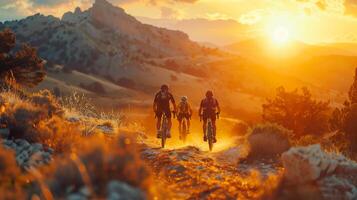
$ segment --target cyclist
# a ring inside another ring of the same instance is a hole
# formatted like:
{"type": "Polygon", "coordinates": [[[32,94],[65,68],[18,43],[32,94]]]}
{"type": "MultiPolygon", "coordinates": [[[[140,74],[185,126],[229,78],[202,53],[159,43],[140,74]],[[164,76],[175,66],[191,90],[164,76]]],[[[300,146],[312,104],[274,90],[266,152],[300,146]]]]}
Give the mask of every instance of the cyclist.
{"type": "Polygon", "coordinates": [[[175,101],[173,95],[169,92],[169,88],[166,84],[162,85],[160,90],[155,96],[154,102],[153,105],[153,109],[157,118],[157,122],[156,126],[157,130],[157,137],[161,139],[160,127],[161,129],[161,120],[163,113],[165,113],[168,120],[168,127],[169,131],[165,134],[167,134],[167,138],[171,138],[171,134],[170,132],[172,124],[171,121],[171,117],[170,102],[171,102],[174,108],[174,112],[176,110],[176,106],[175,101]]]}
{"type": "MultiPolygon", "coordinates": [[[[177,112],[177,118],[179,122],[179,130],[181,130],[182,121],[185,117],[187,121],[187,130],[186,134],[190,133],[189,132],[190,124],[190,119],[192,115],[192,110],[190,104],[189,105],[187,96],[183,96],[181,97],[181,101],[178,105],[178,108],[176,114],[177,112]]],[[[181,135],[180,133],[180,137],[181,139],[181,135]]]]}
{"type": "Polygon", "coordinates": [[[199,114],[200,118],[203,118],[203,127],[204,137],[204,141],[207,141],[206,126],[208,118],[209,119],[211,119],[213,127],[213,141],[214,143],[217,142],[216,135],[216,119],[220,112],[220,107],[218,101],[214,98],[213,97],[213,92],[209,90],[209,91],[206,92],[206,98],[202,100],[200,106],[199,110],[199,114]]]}

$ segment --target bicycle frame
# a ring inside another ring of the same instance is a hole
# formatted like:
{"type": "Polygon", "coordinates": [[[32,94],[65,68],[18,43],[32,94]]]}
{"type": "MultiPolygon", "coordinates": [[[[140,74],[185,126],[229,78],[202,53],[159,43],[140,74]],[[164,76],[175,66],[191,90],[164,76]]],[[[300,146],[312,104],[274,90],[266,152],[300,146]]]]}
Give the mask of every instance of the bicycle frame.
{"type": "Polygon", "coordinates": [[[161,135],[161,145],[163,149],[165,146],[167,136],[167,132],[169,127],[168,126],[168,122],[167,117],[165,113],[163,113],[160,129],[161,135]]]}

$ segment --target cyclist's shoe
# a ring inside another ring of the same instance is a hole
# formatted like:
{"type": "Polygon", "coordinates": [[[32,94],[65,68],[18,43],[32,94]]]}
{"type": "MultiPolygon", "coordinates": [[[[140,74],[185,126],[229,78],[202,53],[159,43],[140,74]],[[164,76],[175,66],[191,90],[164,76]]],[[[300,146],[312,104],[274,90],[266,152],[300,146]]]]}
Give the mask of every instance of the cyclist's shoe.
{"type": "Polygon", "coordinates": [[[157,138],[161,138],[161,131],[157,131],[157,138]]]}
{"type": "Polygon", "coordinates": [[[171,134],[170,131],[167,131],[167,135],[166,136],[167,138],[171,138],[171,134]]]}
{"type": "Polygon", "coordinates": [[[216,143],[217,141],[216,137],[213,138],[213,143],[216,143]]]}
{"type": "Polygon", "coordinates": [[[204,135],[204,139],[203,139],[206,143],[207,141],[207,137],[208,136],[204,135]]]}

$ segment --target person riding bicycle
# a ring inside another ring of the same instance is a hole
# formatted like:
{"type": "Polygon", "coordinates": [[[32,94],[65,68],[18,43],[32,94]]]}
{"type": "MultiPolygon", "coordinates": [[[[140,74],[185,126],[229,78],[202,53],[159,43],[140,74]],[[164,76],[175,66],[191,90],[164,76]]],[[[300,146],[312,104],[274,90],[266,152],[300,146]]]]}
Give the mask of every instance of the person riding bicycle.
{"type": "Polygon", "coordinates": [[[209,90],[209,91],[206,92],[206,98],[202,100],[200,106],[199,111],[199,115],[202,120],[203,117],[203,127],[204,137],[204,141],[207,141],[207,136],[206,132],[207,120],[210,119],[211,119],[213,127],[213,141],[214,143],[217,142],[216,135],[216,119],[220,112],[220,107],[218,102],[213,96],[213,92],[209,90]]]}
{"type": "MultiPolygon", "coordinates": [[[[186,134],[190,133],[189,132],[190,124],[190,119],[192,115],[192,110],[190,104],[189,105],[187,96],[183,96],[181,97],[181,101],[178,105],[177,110],[177,118],[179,122],[179,130],[181,130],[181,127],[183,119],[185,118],[187,122],[187,127],[186,134]]],[[[181,138],[181,135],[180,136],[181,138]]]]}
{"type": "Polygon", "coordinates": [[[168,127],[167,138],[171,138],[171,134],[170,132],[172,124],[171,121],[171,117],[170,102],[171,102],[174,108],[174,112],[176,110],[176,106],[175,101],[173,95],[169,92],[169,88],[166,84],[162,85],[160,90],[155,96],[153,105],[153,109],[155,113],[157,120],[156,129],[157,127],[157,137],[161,139],[161,131],[160,133],[161,125],[161,119],[164,112],[168,120],[168,127]]]}

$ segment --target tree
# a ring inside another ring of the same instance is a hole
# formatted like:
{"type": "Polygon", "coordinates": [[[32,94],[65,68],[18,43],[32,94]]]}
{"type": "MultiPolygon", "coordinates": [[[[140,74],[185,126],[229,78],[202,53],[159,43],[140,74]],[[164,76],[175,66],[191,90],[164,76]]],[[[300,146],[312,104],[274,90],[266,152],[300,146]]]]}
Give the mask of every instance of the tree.
{"type": "Polygon", "coordinates": [[[357,153],[357,98],[357,68],[356,68],[354,80],[349,92],[349,101],[344,102],[344,107],[340,108],[336,108],[331,117],[330,122],[330,126],[332,130],[337,130],[345,133],[346,137],[350,144],[350,148],[351,152],[356,153],[357,153]]]}
{"type": "Polygon", "coordinates": [[[351,103],[352,104],[353,104],[357,103],[357,67],[355,70],[355,74],[354,81],[349,91],[349,99],[351,103]]]}
{"type": "Polygon", "coordinates": [[[265,121],[279,124],[293,131],[296,137],[299,137],[308,134],[319,134],[323,133],[328,130],[328,117],[327,113],[329,110],[329,102],[325,102],[314,100],[310,91],[305,87],[301,89],[302,93],[303,94],[299,94],[298,88],[291,92],[286,91],[284,87],[277,88],[277,96],[273,99],[268,99],[267,103],[263,104],[263,118],[265,121]]]}
{"type": "Polygon", "coordinates": [[[15,35],[10,29],[6,29],[0,32],[0,80],[4,83],[6,79],[10,77],[14,79],[19,85],[29,87],[34,87],[43,80],[46,74],[44,70],[44,63],[42,59],[38,57],[36,49],[26,44],[23,44],[21,49],[16,52],[10,52],[15,47],[16,41],[15,35]]]}

